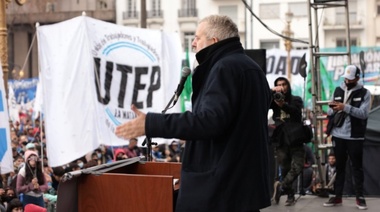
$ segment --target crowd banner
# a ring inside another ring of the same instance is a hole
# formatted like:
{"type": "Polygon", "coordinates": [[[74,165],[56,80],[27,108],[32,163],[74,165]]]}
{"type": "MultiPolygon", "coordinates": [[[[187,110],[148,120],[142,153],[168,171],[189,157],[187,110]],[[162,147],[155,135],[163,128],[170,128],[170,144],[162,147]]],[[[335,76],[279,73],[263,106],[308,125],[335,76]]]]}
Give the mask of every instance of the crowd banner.
{"type": "MultiPolygon", "coordinates": [[[[42,85],[42,98],[46,129],[47,151],[50,166],[54,167],[68,163],[95,149],[101,144],[113,146],[125,145],[129,143],[114,134],[115,127],[135,117],[130,108],[131,103],[135,105],[144,112],[161,112],[172,97],[179,81],[181,72],[181,47],[180,38],[177,33],[168,33],[162,31],[121,26],[84,16],[82,16],[54,24],[37,27],[38,49],[40,68],[40,78],[42,85]]],[[[179,112],[181,108],[177,105],[169,112],[179,112]]]]}
{"type": "Polygon", "coordinates": [[[3,77],[3,72],[2,67],[0,62],[0,81],[1,79],[0,86],[0,161],[0,165],[1,171],[0,169],[0,174],[4,174],[12,172],[14,172],[13,163],[12,153],[11,142],[10,128],[9,121],[8,108],[6,98],[6,94],[3,77]]]}
{"type": "Polygon", "coordinates": [[[18,113],[29,114],[33,111],[33,107],[36,94],[37,83],[39,82],[39,78],[30,78],[26,79],[12,79],[8,80],[9,96],[8,102],[9,104],[9,110],[10,118],[13,123],[21,121],[18,113]]]}
{"type": "Polygon", "coordinates": [[[14,92],[14,90],[11,84],[9,82],[8,85],[8,106],[9,118],[13,125],[14,124],[17,122],[20,123],[20,116],[19,114],[21,110],[21,104],[19,104],[16,102],[16,98],[14,92]]]}
{"type": "MultiPolygon", "coordinates": [[[[270,87],[274,87],[274,81],[279,77],[283,77],[287,78],[287,51],[278,49],[270,49],[266,51],[267,67],[266,76],[270,87]]],[[[304,79],[299,73],[298,65],[303,55],[306,53],[306,61],[309,61],[308,53],[307,50],[291,50],[291,68],[292,72],[291,81],[291,87],[293,95],[303,96],[303,89],[305,84],[304,79]]]]}

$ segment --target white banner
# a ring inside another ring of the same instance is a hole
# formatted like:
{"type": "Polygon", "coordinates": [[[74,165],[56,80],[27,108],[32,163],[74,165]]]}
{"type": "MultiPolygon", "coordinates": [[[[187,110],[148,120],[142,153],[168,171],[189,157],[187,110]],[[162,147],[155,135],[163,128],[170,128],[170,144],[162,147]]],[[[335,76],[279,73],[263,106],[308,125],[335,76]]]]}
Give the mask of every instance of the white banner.
{"type": "Polygon", "coordinates": [[[20,118],[19,114],[21,110],[21,104],[17,104],[16,99],[14,93],[13,87],[12,85],[8,83],[8,102],[9,116],[10,122],[11,120],[14,125],[16,122],[20,123],[20,118]]]}
{"type": "MultiPolygon", "coordinates": [[[[266,51],[267,65],[267,73],[266,77],[268,81],[270,87],[274,87],[274,81],[279,77],[283,77],[287,78],[287,51],[279,49],[271,49],[266,51]]],[[[307,63],[309,62],[309,59],[307,50],[291,50],[291,66],[292,74],[290,79],[291,83],[292,94],[302,97],[304,96],[304,92],[303,94],[305,83],[304,78],[299,74],[299,70],[298,66],[301,59],[304,54],[306,54],[305,58],[307,63]]],[[[306,68],[306,73],[308,70],[306,68]]]]}
{"type": "Polygon", "coordinates": [[[0,81],[1,79],[0,86],[0,161],[1,165],[0,166],[1,168],[0,173],[3,174],[9,173],[14,171],[13,166],[13,162],[12,153],[9,123],[8,108],[6,98],[6,94],[3,77],[3,72],[2,67],[0,62],[0,81]]]}
{"type": "MultiPolygon", "coordinates": [[[[115,127],[119,124],[134,118],[134,113],[129,109],[132,103],[145,112],[161,112],[165,107],[174,93],[180,78],[181,68],[181,46],[178,34],[170,34],[157,30],[124,27],[83,16],[55,24],[38,27],[37,31],[38,39],[38,51],[40,60],[42,88],[46,130],[47,150],[50,166],[54,167],[68,163],[95,149],[101,144],[114,146],[129,144],[124,140],[119,139],[114,133],[115,127]]],[[[176,105],[170,112],[178,112],[180,106],[176,105]]]]}

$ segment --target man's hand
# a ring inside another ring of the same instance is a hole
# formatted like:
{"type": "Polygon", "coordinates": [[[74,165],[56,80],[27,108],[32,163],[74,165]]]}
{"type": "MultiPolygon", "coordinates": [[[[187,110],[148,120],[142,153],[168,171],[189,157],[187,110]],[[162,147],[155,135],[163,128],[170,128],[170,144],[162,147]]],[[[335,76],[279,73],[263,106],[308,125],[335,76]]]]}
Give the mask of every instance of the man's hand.
{"type": "Polygon", "coordinates": [[[329,106],[335,111],[340,111],[344,109],[345,104],[344,104],[340,102],[334,102],[336,101],[329,103],[329,106]]]}
{"type": "Polygon", "coordinates": [[[125,139],[129,139],[145,135],[145,124],[146,114],[137,109],[134,105],[131,105],[131,110],[135,113],[137,117],[125,123],[124,123],[116,128],[115,133],[117,136],[125,139]]]}
{"type": "Polygon", "coordinates": [[[277,87],[273,87],[271,90],[275,92],[283,92],[283,87],[281,86],[275,86],[277,87]]]}

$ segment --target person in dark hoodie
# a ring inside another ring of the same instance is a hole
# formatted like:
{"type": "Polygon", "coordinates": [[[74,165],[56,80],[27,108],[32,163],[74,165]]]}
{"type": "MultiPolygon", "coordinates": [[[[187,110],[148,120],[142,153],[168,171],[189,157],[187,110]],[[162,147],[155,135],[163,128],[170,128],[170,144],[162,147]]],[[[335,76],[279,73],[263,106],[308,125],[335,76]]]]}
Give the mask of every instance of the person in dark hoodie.
{"type": "Polygon", "coordinates": [[[251,58],[246,55],[240,41],[238,27],[228,16],[212,15],[200,20],[192,45],[196,52],[196,58],[199,65],[195,69],[192,76],[192,110],[181,113],[164,114],[160,113],[149,113],[145,114],[132,105],[131,109],[135,112],[136,118],[118,126],[115,132],[117,136],[126,139],[145,135],[150,138],[159,137],[186,140],[186,145],[182,157],[180,185],[175,212],[189,211],[206,212],[214,211],[223,212],[237,211],[256,212],[263,208],[270,206],[268,139],[267,116],[272,96],[264,71],[251,58]]]}
{"type": "Polygon", "coordinates": [[[287,78],[279,77],[275,81],[272,90],[274,97],[270,107],[273,111],[273,115],[272,118],[276,127],[271,140],[276,147],[276,152],[277,162],[281,170],[280,174],[281,178],[276,181],[274,186],[273,199],[277,205],[282,194],[287,194],[287,199],[285,203],[286,206],[290,206],[295,203],[294,190],[292,187],[293,183],[301,172],[303,170],[305,158],[305,151],[302,143],[290,144],[284,141],[284,136],[281,136],[282,127],[292,122],[302,122],[302,116],[303,100],[298,96],[291,95],[291,86],[287,78]]]}

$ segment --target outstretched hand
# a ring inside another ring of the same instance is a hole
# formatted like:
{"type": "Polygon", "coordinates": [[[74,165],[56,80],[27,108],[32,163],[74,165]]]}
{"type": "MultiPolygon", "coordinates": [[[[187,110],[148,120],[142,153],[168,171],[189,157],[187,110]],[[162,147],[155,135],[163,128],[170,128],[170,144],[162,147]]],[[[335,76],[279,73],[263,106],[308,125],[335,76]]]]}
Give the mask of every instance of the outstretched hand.
{"type": "Polygon", "coordinates": [[[136,118],[133,119],[116,127],[115,133],[118,137],[126,139],[129,139],[145,135],[145,124],[146,114],[137,109],[134,105],[131,105],[131,110],[136,114],[136,118]]]}

